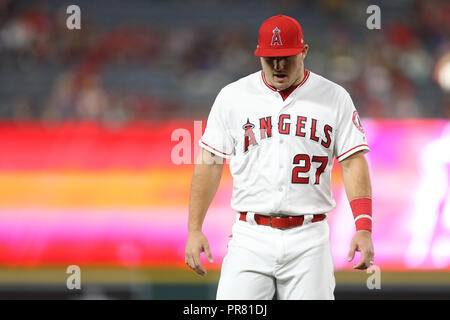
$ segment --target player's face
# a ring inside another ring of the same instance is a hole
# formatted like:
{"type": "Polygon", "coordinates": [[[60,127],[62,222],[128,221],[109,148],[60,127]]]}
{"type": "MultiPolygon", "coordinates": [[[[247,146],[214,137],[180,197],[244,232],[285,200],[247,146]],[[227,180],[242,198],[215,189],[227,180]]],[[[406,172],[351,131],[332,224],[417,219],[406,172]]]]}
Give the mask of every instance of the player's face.
{"type": "Polygon", "coordinates": [[[300,83],[303,77],[304,71],[304,59],[306,56],[308,47],[306,44],[302,52],[294,56],[276,57],[264,57],[260,58],[263,71],[268,84],[280,90],[286,89],[291,86],[300,83]]]}

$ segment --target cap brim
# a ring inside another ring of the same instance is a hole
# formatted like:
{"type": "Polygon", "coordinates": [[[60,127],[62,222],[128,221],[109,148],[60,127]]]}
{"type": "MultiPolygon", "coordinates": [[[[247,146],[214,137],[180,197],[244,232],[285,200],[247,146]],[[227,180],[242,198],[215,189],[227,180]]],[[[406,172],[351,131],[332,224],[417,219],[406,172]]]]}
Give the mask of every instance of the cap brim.
{"type": "Polygon", "coordinates": [[[257,48],[254,52],[255,56],[262,57],[272,57],[291,56],[296,55],[302,52],[303,48],[302,46],[301,48],[283,49],[262,48],[257,48]]]}

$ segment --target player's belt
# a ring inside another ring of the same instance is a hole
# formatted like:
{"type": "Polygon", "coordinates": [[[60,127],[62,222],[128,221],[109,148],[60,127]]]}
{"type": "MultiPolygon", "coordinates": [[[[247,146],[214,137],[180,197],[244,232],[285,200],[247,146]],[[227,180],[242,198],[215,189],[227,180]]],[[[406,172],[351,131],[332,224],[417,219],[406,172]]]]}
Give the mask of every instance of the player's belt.
{"type": "MultiPolygon", "coordinates": [[[[257,224],[260,225],[270,226],[276,228],[283,229],[295,227],[303,225],[304,221],[304,215],[296,216],[267,216],[263,215],[255,214],[254,219],[257,224]]],[[[324,214],[314,214],[311,222],[316,222],[324,220],[327,216],[324,214]]],[[[240,216],[239,220],[243,221],[247,221],[246,216],[248,212],[240,212],[240,216]]]]}

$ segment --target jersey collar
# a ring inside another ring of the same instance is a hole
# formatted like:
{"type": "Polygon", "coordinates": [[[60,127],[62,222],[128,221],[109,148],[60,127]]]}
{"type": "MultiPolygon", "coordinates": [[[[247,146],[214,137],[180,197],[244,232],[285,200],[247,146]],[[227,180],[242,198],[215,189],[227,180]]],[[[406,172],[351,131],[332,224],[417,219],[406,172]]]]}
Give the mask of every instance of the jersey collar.
{"type": "Polygon", "coordinates": [[[286,100],[289,95],[297,88],[301,86],[306,82],[309,77],[310,73],[310,71],[306,69],[304,69],[304,77],[303,79],[298,85],[292,86],[283,90],[279,90],[272,86],[267,83],[264,72],[262,70],[261,72],[261,76],[264,84],[271,90],[280,94],[284,102],[284,100],[286,100]]]}

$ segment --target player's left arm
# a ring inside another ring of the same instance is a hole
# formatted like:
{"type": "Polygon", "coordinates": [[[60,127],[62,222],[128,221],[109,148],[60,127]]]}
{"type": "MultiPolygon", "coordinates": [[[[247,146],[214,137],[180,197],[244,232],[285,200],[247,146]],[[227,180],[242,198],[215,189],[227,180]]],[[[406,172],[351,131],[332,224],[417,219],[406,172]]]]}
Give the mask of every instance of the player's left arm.
{"type": "MultiPolygon", "coordinates": [[[[351,203],[354,216],[361,205],[363,210],[371,211],[371,201],[372,193],[368,165],[363,152],[359,151],[340,162],[342,169],[343,180],[348,200],[351,203]]],[[[368,268],[373,264],[374,254],[374,250],[371,235],[371,218],[369,219],[366,214],[361,214],[357,227],[357,231],[351,242],[350,249],[348,256],[348,262],[352,261],[356,251],[361,252],[361,257],[359,263],[355,264],[352,268],[363,270],[368,268]]]]}

